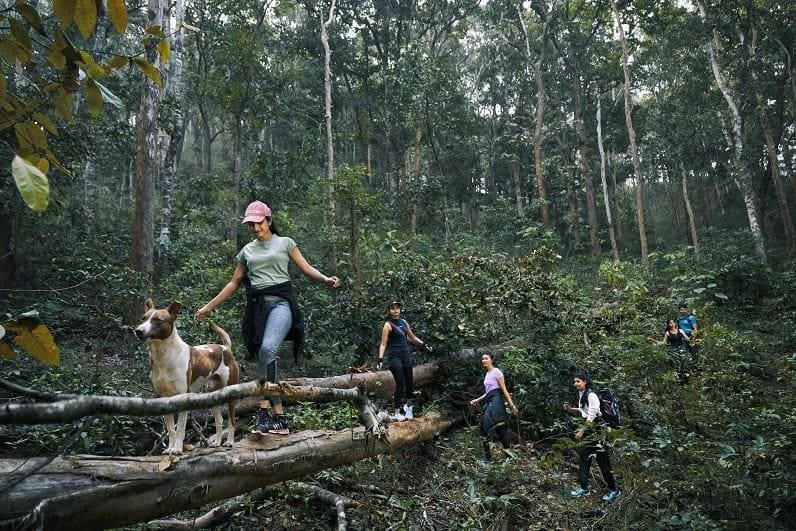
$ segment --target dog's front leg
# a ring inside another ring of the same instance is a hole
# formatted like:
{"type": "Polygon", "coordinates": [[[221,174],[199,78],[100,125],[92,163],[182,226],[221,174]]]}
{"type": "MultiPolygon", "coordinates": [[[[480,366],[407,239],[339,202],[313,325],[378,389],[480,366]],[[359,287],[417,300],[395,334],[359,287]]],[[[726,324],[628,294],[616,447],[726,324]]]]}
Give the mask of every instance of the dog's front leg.
{"type": "Polygon", "coordinates": [[[168,453],[176,455],[178,454],[182,454],[183,450],[183,445],[185,436],[188,413],[187,411],[178,412],[175,436],[175,440],[173,444],[170,444],[170,449],[168,449],[168,453]]]}
{"type": "Polygon", "coordinates": [[[209,438],[208,443],[209,447],[217,447],[221,445],[223,436],[223,420],[220,411],[220,406],[215,406],[211,408],[211,409],[215,422],[215,426],[216,430],[215,435],[209,438]]]}
{"type": "Polygon", "coordinates": [[[163,454],[181,453],[182,449],[182,439],[179,439],[177,431],[175,427],[174,416],[173,414],[165,414],[163,417],[168,436],[169,442],[168,447],[164,449],[163,454]],[[179,451],[175,452],[174,450],[177,445],[178,441],[179,440],[179,451]]]}

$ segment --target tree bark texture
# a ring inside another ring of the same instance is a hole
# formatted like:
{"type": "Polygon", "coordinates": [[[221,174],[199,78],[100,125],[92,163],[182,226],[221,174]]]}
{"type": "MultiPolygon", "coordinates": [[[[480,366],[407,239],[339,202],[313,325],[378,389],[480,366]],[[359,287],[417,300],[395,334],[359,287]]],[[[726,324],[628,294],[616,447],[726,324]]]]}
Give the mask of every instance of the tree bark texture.
{"type": "MultiPolygon", "coordinates": [[[[756,200],[749,169],[743,157],[743,120],[730,88],[719,67],[717,47],[713,38],[709,36],[707,40],[708,57],[715,80],[730,110],[732,117],[732,143],[734,151],[734,169],[733,174],[736,184],[741,192],[747,212],[747,216],[750,228],[755,244],[756,253],[761,260],[766,261],[766,254],[763,233],[759,222],[755,204],[756,200]]],[[[707,14],[702,0],[696,0],[700,17],[703,23],[707,23],[707,14]]]]}
{"type": "Polygon", "coordinates": [[[546,94],[542,74],[542,66],[544,62],[547,40],[547,31],[549,24],[549,17],[543,17],[543,22],[541,42],[537,60],[534,63],[528,32],[522,16],[521,6],[517,4],[516,8],[521,30],[524,35],[526,62],[534,76],[537,90],[537,96],[533,137],[534,151],[534,163],[537,186],[540,202],[540,213],[543,225],[546,229],[550,229],[550,211],[547,196],[544,176],[542,170],[542,156],[541,152],[542,130],[545,108],[546,94]]]}
{"type": "Polygon", "coordinates": [[[779,165],[777,143],[771,130],[768,126],[764,125],[763,128],[772,180],[773,180],[786,241],[789,247],[793,248],[796,243],[796,233],[791,215],[787,192],[783,183],[779,165]]]}
{"type": "Polygon", "coordinates": [[[612,254],[615,261],[619,262],[619,256],[615,234],[614,226],[610,204],[610,197],[607,183],[606,172],[606,165],[605,154],[603,146],[602,131],[602,124],[601,101],[598,95],[596,116],[597,122],[597,129],[598,147],[600,158],[600,171],[606,217],[608,224],[612,254]]]}
{"type": "Polygon", "coordinates": [[[689,195],[687,184],[687,173],[681,164],[682,180],[682,187],[683,199],[685,203],[691,235],[693,245],[694,245],[695,254],[699,255],[700,246],[696,229],[696,223],[689,195]]]}
{"type": "MultiPolygon", "coordinates": [[[[150,274],[153,268],[154,250],[154,224],[155,202],[154,192],[157,172],[161,164],[157,152],[157,119],[159,96],[159,90],[156,84],[143,75],[140,108],[138,119],[139,127],[138,132],[135,177],[135,210],[133,224],[133,234],[130,258],[132,268],[140,273],[150,274]]],[[[148,0],[148,27],[162,27],[163,19],[163,0],[148,0]]],[[[146,52],[147,58],[154,67],[160,70],[159,56],[156,49],[159,39],[152,36],[146,52]]]]}
{"type": "Polygon", "coordinates": [[[363,427],[340,431],[302,431],[282,437],[250,437],[240,441],[231,449],[201,449],[176,459],[171,457],[103,457],[86,455],[57,458],[42,467],[43,458],[0,460],[0,475],[4,484],[25,477],[9,489],[0,488],[0,527],[58,529],[67,521],[72,529],[98,529],[124,526],[203,506],[214,501],[226,499],[265,486],[300,477],[324,469],[341,466],[430,439],[453,426],[458,421],[433,412],[414,420],[388,424],[385,438],[376,438],[363,427]]]}
{"type": "Polygon", "coordinates": [[[587,217],[589,228],[590,248],[593,255],[599,254],[600,249],[597,231],[598,227],[597,214],[594,186],[589,165],[588,152],[587,148],[588,142],[583,116],[580,74],[580,64],[575,62],[576,66],[573,76],[573,102],[574,124],[579,140],[579,160],[586,196],[587,217]]]}
{"type": "Polygon", "coordinates": [[[332,0],[327,21],[321,21],[321,39],[324,50],[324,89],[327,162],[326,188],[328,209],[325,213],[328,218],[325,225],[329,227],[330,241],[330,260],[329,269],[332,276],[337,275],[337,247],[335,226],[336,222],[336,206],[334,196],[335,192],[334,173],[334,142],[332,124],[332,92],[331,69],[331,51],[327,32],[334,19],[335,0],[332,0]]]}
{"type": "Polygon", "coordinates": [[[176,0],[174,15],[175,26],[171,48],[171,74],[169,79],[168,88],[173,95],[177,106],[173,128],[164,160],[162,176],[162,192],[161,223],[159,239],[160,246],[167,249],[170,245],[171,237],[171,224],[172,192],[179,153],[182,150],[186,124],[182,93],[183,39],[182,41],[183,0],[176,0]]]}
{"type": "Polygon", "coordinates": [[[646,263],[648,259],[648,250],[644,218],[643,179],[639,157],[635,131],[632,118],[632,105],[630,79],[628,62],[629,58],[628,44],[616,2],[612,3],[614,17],[622,48],[622,65],[624,77],[624,100],[625,116],[629,139],[629,147],[636,183],[636,210],[642,261],[646,263]]]}

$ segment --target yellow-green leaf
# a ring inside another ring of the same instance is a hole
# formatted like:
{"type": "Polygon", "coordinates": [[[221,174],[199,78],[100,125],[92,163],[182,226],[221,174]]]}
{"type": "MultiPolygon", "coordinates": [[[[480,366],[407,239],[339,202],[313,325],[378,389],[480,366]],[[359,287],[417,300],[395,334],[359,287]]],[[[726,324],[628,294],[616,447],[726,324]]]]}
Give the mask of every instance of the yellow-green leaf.
{"type": "Polygon", "coordinates": [[[105,65],[106,70],[109,69],[116,69],[121,68],[125,66],[129,63],[129,58],[124,56],[113,56],[105,65]]]}
{"type": "Polygon", "coordinates": [[[95,81],[89,78],[86,85],[85,95],[90,114],[95,117],[99,116],[103,101],[101,92],[95,81]]]}
{"type": "Polygon", "coordinates": [[[124,0],[108,0],[107,7],[108,14],[117,33],[121,35],[125,33],[128,23],[128,14],[124,0]]]}
{"type": "Polygon", "coordinates": [[[9,18],[8,20],[10,27],[12,36],[13,36],[17,44],[29,54],[32,50],[32,42],[23,24],[17,18],[9,18]]]}
{"type": "Polygon", "coordinates": [[[47,158],[41,158],[36,162],[36,166],[42,173],[46,174],[49,170],[50,166],[50,164],[47,158]]]}
{"type": "Polygon", "coordinates": [[[73,118],[70,108],[71,108],[72,93],[64,91],[53,100],[53,106],[56,116],[63,119],[71,122],[73,118]]]}
{"type": "Polygon", "coordinates": [[[17,187],[26,205],[33,210],[39,212],[45,211],[49,203],[49,184],[47,178],[36,166],[16,154],[11,165],[12,173],[17,187]]]}
{"type": "Polygon", "coordinates": [[[43,127],[50,133],[55,136],[58,136],[58,131],[57,127],[53,121],[46,115],[40,112],[35,112],[32,117],[34,120],[36,122],[43,127]]]}
{"type": "Polygon", "coordinates": [[[5,76],[5,75],[0,74],[0,102],[6,102],[7,100],[7,80],[5,76]]]}
{"type": "Polygon", "coordinates": [[[4,327],[0,324],[0,338],[1,340],[3,336],[4,337],[6,332],[4,327]]]}
{"type": "Polygon", "coordinates": [[[52,2],[54,15],[62,21],[62,27],[66,27],[73,21],[75,14],[75,0],[53,0],[52,2]]]}
{"type": "Polygon", "coordinates": [[[18,142],[21,148],[25,148],[30,147],[43,150],[47,150],[47,141],[45,133],[39,125],[31,121],[25,121],[27,122],[17,123],[14,127],[18,142]]]}
{"type": "Polygon", "coordinates": [[[96,63],[92,56],[87,52],[83,50],[79,51],[82,61],[86,67],[86,71],[89,77],[96,79],[96,78],[103,77],[106,73],[105,69],[96,63]]]}
{"type": "Polygon", "coordinates": [[[37,324],[28,320],[16,322],[8,322],[4,325],[9,330],[18,334],[13,338],[15,342],[31,356],[49,365],[58,365],[60,360],[59,350],[52,335],[46,325],[42,324],[37,324]]]}
{"type": "Polygon", "coordinates": [[[151,26],[147,28],[146,28],[145,32],[152,35],[159,36],[163,37],[164,35],[163,31],[161,27],[162,26],[151,26]]]}
{"type": "Polygon", "coordinates": [[[139,56],[133,59],[134,63],[139,66],[147,77],[154,83],[159,86],[163,85],[162,84],[162,80],[159,71],[150,63],[144,58],[139,56]]]}
{"type": "Polygon", "coordinates": [[[12,348],[6,343],[0,340],[0,358],[11,360],[16,359],[16,354],[12,348]]]}
{"type": "Polygon", "coordinates": [[[170,43],[167,39],[163,39],[158,43],[156,47],[162,63],[168,63],[170,54],[170,43]]]}
{"type": "Polygon", "coordinates": [[[67,175],[71,175],[71,171],[60,162],[55,156],[52,152],[48,151],[46,155],[47,160],[49,161],[51,165],[55,165],[61,172],[67,175]]]}
{"type": "Polygon", "coordinates": [[[97,12],[95,0],[75,0],[74,21],[84,38],[90,37],[94,30],[97,20],[97,12]]]}
{"type": "Polygon", "coordinates": [[[47,53],[49,57],[50,62],[56,70],[62,70],[66,65],[66,57],[58,50],[48,49],[47,53]]]}
{"type": "Polygon", "coordinates": [[[37,11],[31,6],[25,3],[17,3],[13,9],[23,16],[40,35],[47,36],[40,17],[37,11]]]}

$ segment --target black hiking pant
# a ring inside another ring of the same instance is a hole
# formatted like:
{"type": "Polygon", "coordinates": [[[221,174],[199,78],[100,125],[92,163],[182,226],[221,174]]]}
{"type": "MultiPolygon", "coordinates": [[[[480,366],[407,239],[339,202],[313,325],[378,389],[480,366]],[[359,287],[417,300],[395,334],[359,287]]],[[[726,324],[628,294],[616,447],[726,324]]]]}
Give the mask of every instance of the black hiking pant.
{"type": "Polygon", "coordinates": [[[612,473],[608,450],[599,444],[588,444],[578,449],[579,457],[579,470],[578,475],[581,488],[588,490],[589,473],[592,463],[592,459],[596,457],[597,463],[610,490],[617,490],[617,484],[615,478],[612,473]]]}
{"type": "Polygon", "coordinates": [[[390,351],[388,357],[388,367],[393,376],[395,382],[394,405],[396,409],[400,409],[403,404],[412,397],[413,389],[413,368],[409,349],[402,351],[390,351]]]}

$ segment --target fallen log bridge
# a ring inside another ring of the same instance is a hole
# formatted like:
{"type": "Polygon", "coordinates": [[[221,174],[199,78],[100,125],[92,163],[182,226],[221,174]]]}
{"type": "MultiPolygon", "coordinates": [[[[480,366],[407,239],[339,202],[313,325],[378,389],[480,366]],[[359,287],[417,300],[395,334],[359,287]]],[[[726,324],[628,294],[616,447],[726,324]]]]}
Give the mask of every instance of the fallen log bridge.
{"type": "Polygon", "coordinates": [[[0,459],[0,528],[27,529],[99,529],[124,526],[147,521],[245,493],[261,487],[300,477],[323,469],[341,466],[427,440],[447,430],[460,420],[430,412],[414,420],[387,424],[385,436],[378,439],[364,427],[335,431],[302,431],[287,436],[247,437],[231,448],[199,449],[182,456],[107,457],[84,455],[59,457],[46,464],[47,458],[0,459]]]}

